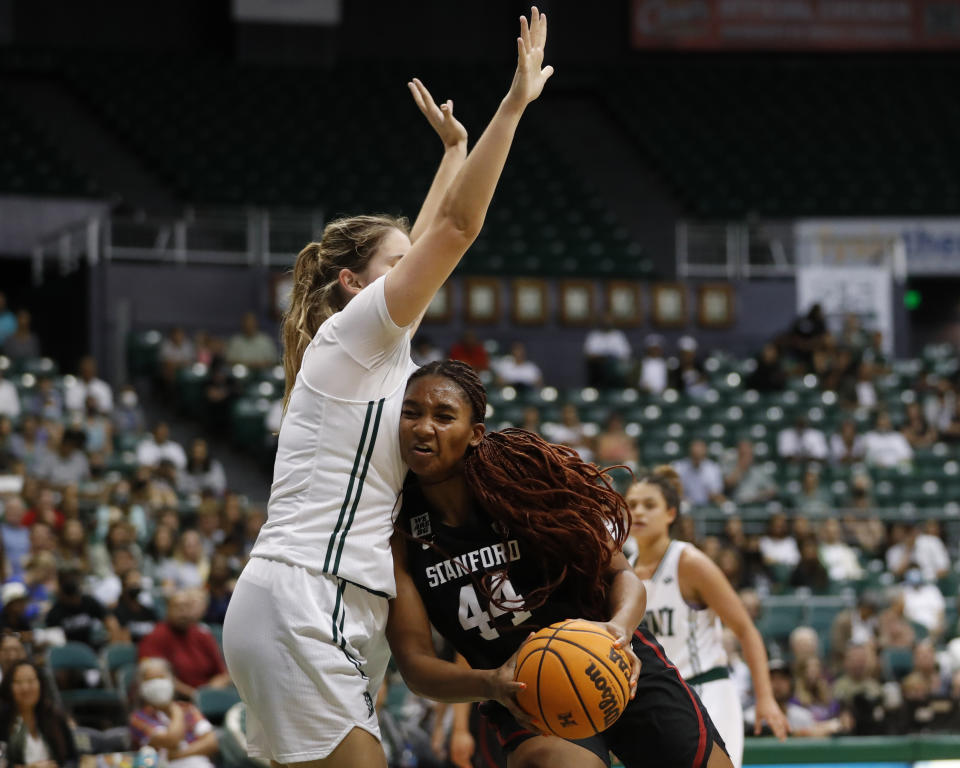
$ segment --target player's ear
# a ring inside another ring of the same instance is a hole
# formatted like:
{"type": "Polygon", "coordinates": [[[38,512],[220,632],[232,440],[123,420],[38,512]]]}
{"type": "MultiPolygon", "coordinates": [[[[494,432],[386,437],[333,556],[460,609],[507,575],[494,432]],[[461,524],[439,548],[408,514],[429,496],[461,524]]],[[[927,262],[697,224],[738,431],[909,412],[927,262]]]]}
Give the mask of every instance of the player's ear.
{"type": "Polygon", "coordinates": [[[358,274],[347,268],[344,268],[339,271],[338,280],[342,288],[351,296],[355,295],[361,291],[364,286],[358,274]]]}
{"type": "Polygon", "coordinates": [[[482,440],[485,434],[485,425],[481,423],[473,424],[473,434],[470,441],[470,446],[476,448],[482,440]]]}

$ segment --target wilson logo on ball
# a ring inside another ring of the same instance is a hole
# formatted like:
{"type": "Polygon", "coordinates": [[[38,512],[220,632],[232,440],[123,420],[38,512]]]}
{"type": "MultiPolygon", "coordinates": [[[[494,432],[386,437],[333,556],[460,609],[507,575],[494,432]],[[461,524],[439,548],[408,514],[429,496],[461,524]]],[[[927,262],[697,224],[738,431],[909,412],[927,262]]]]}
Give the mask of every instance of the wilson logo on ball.
{"type": "Polygon", "coordinates": [[[603,675],[601,671],[592,661],[585,671],[586,676],[591,680],[602,697],[598,706],[604,718],[604,728],[608,727],[616,721],[620,714],[620,705],[608,679],[603,675]]]}

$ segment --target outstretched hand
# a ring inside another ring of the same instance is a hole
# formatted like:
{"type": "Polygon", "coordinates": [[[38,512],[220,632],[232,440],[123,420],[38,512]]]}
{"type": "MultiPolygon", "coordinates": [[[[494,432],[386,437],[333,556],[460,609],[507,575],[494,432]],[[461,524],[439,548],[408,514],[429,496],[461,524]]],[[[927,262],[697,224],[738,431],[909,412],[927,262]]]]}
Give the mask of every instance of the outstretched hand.
{"type": "Polygon", "coordinates": [[[547,19],[545,14],[540,14],[536,6],[531,8],[530,23],[524,15],[520,19],[520,35],[517,39],[518,53],[518,63],[516,72],[506,99],[520,109],[539,97],[546,82],[554,71],[553,66],[542,67],[547,33],[547,19]]]}
{"type": "Polygon", "coordinates": [[[466,144],[468,138],[466,128],[453,116],[453,101],[449,100],[438,106],[428,90],[419,79],[414,78],[407,84],[417,106],[440,137],[445,147],[449,148],[461,143],[466,144]]]}

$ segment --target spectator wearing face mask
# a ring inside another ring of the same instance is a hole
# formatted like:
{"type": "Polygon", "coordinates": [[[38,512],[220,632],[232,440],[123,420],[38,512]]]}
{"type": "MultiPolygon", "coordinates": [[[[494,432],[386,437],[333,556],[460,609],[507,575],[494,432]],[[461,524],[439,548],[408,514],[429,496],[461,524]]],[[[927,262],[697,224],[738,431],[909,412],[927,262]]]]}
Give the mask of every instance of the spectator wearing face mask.
{"type": "Polygon", "coordinates": [[[210,758],[218,752],[217,737],[210,722],[206,720],[194,704],[181,701],[174,701],[174,680],[169,664],[162,658],[145,658],[139,664],[138,671],[140,707],[130,716],[131,739],[136,748],[150,746],[158,750],[161,764],[165,764],[172,768],[214,768],[210,758]]]}

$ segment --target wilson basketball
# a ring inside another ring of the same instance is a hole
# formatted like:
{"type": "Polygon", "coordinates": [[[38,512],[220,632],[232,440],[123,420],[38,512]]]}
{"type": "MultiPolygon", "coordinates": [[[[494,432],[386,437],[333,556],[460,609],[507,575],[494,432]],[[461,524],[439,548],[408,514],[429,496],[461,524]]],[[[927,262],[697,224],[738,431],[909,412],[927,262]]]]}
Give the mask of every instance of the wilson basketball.
{"type": "Polygon", "coordinates": [[[526,684],[526,689],[518,693],[517,698],[522,709],[539,720],[546,731],[567,739],[587,738],[610,727],[621,715],[629,699],[630,662],[624,652],[614,647],[615,638],[595,625],[582,620],[566,620],[540,630],[520,648],[517,659],[515,679],[526,684]]]}

